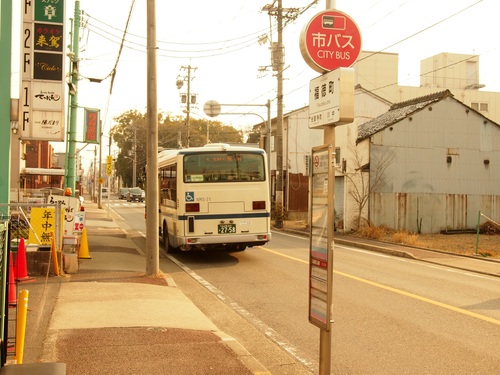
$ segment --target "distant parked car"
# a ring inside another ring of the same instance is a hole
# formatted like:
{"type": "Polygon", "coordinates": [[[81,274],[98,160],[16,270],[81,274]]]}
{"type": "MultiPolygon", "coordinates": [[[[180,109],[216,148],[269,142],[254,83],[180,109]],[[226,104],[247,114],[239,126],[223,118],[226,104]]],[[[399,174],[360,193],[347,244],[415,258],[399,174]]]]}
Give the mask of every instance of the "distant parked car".
{"type": "Polygon", "coordinates": [[[119,195],[119,199],[127,199],[128,191],[129,193],[129,188],[120,188],[119,195]]]}
{"type": "Polygon", "coordinates": [[[102,190],[102,198],[107,198],[109,197],[108,192],[108,188],[103,187],[102,190]]]}
{"type": "Polygon", "coordinates": [[[127,202],[137,201],[139,202],[143,202],[144,200],[144,198],[142,194],[142,190],[140,188],[136,187],[132,188],[130,188],[128,193],[127,196],[127,202]]]}

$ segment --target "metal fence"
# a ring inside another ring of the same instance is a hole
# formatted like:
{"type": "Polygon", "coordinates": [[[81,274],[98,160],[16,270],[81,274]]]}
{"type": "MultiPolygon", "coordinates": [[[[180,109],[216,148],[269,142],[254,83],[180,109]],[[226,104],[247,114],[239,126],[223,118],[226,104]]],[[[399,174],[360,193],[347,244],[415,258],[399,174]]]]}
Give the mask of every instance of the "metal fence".
{"type": "Polygon", "coordinates": [[[0,223],[0,290],[1,299],[0,304],[1,308],[0,325],[0,337],[1,343],[0,347],[1,355],[1,367],[5,363],[7,354],[7,336],[8,312],[8,304],[7,300],[8,286],[7,267],[9,255],[8,246],[8,221],[4,221],[0,223]]]}
{"type": "Polygon", "coordinates": [[[17,301],[17,291],[12,282],[13,276],[8,273],[14,271],[9,268],[10,257],[17,253],[19,246],[23,241],[27,251],[36,251],[49,248],[54,244],[57,250],[61,250],[65,215],[61,203],[13,203],[9,204],[0,204],[0,305],[1,309],[0,322],[0,348],[1,352],[0,367],[5,364],[8,354],[7,347],[17,338],[9,336],[9,330],[18,323],[9,321],[9,308],[12,300],[17,301]]]}
{"type": "Polygon", "coordinates": [[[9,204],[0,204],[0,221],[9,221],[10,241],[9,245],[15,250],[22,238],[24,239],[27,249],[38,250],[36,249],[51,247],[51,239],[54,235],[56,249],[60,251],[63,231],[64,215],[60,204],[40,203],[13,203],[9,204]]]}

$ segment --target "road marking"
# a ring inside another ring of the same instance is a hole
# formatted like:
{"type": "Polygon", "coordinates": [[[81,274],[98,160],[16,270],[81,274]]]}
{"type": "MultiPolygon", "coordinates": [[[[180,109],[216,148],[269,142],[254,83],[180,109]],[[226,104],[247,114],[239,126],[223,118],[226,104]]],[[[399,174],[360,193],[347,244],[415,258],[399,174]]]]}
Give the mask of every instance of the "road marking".
{"type": "Polygon", "coordinates": [[[381,284],[365,279],[348,274],[338,271],[332,271],[335,273],[342,276],[380,288],[394,293],[408,297],[449,310],[494,324],[496,325],[500,325],[500,320],[499,320],[482,315],[450,305],[418,295],[381,284]]]}
{"type": "Polygon", "coordinates": [[[302,353],[287,340],[276,331],[250,312],[234,301],[222,292],[222,291],[195,272],[186,265],[174,257],[170,254],[160,251],[164,255],[192,278],[241,316],[277,345],[287,352],[298,361],[314,372],[317,372],[318,364],[314,359],[308,359],[306,355],[302,353]]]}
{"type": "MultiPolygon", "coordinates": [[[[447,304],[428,298],[412,293],[401,290],[385,285],[352,275],[339,271],[333,270],[333,273],[342,276],[388,291],[414,299],[449,310],[455,312],[500,326],[500,320],[495,319],[447,304]]],[[[260,248],[268,252],[290,259],[303,263],[309,264],[309,261],[305,261],[301,259],[286,255],[270,249],[261,246],[260,248]]]]}
{"type": "Polygon", "coordinates": [[[262,246],[260,246],[258,247],[268,252],[273,253],[280,256],[294,260],[305,264],[309,264],[309,261],[301,260],[301,259],[286,255],[282,253],[266,248],[262,246]]]}

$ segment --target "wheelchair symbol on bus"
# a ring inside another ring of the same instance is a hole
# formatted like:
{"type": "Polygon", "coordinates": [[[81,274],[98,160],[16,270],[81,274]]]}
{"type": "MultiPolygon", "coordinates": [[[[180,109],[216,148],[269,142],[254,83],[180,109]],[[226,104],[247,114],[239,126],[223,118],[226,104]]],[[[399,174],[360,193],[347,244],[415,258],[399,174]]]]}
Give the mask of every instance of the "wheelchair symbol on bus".
{"type": "Polygon", "coordinates": [[[193,202],[194,200],[194,192],[186,192],[185,195],[185,201],[188,202],[193,202]]]}

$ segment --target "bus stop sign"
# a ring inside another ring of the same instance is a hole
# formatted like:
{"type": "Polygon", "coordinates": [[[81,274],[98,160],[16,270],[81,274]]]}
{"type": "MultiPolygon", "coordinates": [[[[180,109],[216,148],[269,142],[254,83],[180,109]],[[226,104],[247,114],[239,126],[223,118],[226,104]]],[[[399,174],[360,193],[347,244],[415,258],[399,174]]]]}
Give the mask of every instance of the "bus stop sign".
{"type": "Polygon", "coordinates": [[[354,21],[346,14],[336,10],[328,9],[315,15],[303,29],[300,36],[300,47],[301,53],[305,61],[311,68],[320,73],[324,73],[341,67],[346,68],[350,67],[356,62],[361,50],[361,35],[358,27],[354,21]]]}

